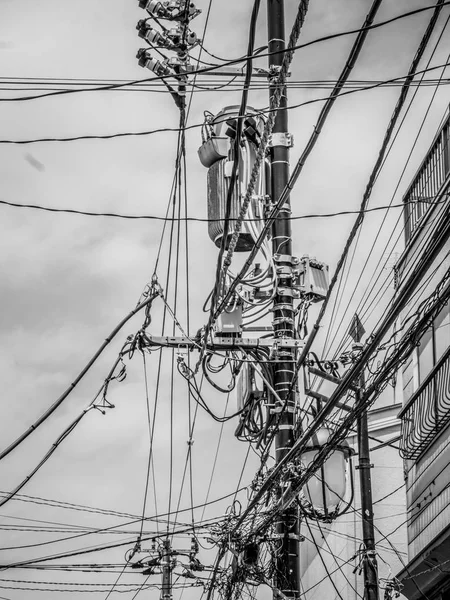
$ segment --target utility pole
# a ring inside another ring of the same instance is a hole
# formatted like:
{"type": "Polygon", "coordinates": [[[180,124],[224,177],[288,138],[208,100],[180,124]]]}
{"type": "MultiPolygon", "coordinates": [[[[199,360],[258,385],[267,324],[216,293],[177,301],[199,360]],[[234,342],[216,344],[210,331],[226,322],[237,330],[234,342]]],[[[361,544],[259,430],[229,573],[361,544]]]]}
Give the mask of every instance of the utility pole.
{"type": "MultiPolygon", "coordinates": [[[[290,201],[288,198],[272,228],[272,250],[277,271],[277,290],[273,307],[273,325],[275,338],[281,339],[294,339],[293,276],[292,249],[290,212],[290,201]]],[[[292,507],[283,512],[275,523],[275,535],[281,547],[276,557],[275,595],[287,598],[298,598],[300,578],[299,553],[299,519],[296,507],[292,507]]],[[[293,389],[295,356],[294,349],[286,347],[279,351],[278,359],[274,366],[274,388],[284,405],[275,408],[282,411],[275,439],[275,454],[277,463],[283,459],[294,443],[295,394],[293,389]]],[[[277,202],[289,179],[289,155],[290,137],[288,133],[288,121],[286,89],[285,85],[272,133],[271,162],[271,202],[277,202]]],[[[284,0],[267,0],[268,41],[270,84],[269,91],[271,100],[277,88],[274,83],[283,59],[285,46],[285,33],[284,0]]]]}
{"type": "MultiPolygon", "coordinates": [[[[362,528],[364,547],[363,565],[364,583],[364,600],[378,600],[379,596],[378,583],[378,570],[375,547],[375,541],[373,517],[371,470],[373,466],[370,462],[367,409],[364,409],[358,419],[357,426],[358,450],[359,462],[357,467],[359,471],[362,521],[362,528]]],[[[364,330],[357,314],[355,314],[350,333],[355,342],[353,348],[356,352],[362,349],[361,340],[364,330]]],[[[364,372],[360,374],[359,385],[356,392],[356,407],[360,404],[365,385],[364,372]]]]}
{"type": "Polygon", "coordinates": [[[172,550],[170,541],[169,537],[163,541],[163,554],[161,560],[162,577],[161,600],[172,600],[172,550]]]}

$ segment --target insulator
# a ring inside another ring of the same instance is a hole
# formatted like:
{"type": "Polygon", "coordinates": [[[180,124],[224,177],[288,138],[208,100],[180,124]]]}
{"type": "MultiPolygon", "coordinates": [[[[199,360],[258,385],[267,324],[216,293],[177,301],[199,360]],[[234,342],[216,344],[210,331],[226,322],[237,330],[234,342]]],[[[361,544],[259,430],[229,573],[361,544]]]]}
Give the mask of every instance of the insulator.
{"type": "Polygon", "coordinates": [[[145,9],[150,15],[158,17],[164,17],[166,14],[166,9],[160,1],[156,0],[139,0],[139,7],[145,9]]]}
{"type": "Polygon", "coordinates": [[[173,74],[169,67],[165,64],[154,58],[149,54],[147,49],[140,49],[137,54],[138,64],[143,67],[147,68],[158,76],[165,76],[173,74]]]}
{"type": "Polygon", "coordinates": [[[196,17],[202,11],[196,8],[195,4],[191,1],[186,9],[186,5],[185,0],[168,0],[161,2],[158,0],[139,0],[139,6],[145,9],[152,16],[169,20],[183,21],[187,18],[192,19],[196,17]]]}
{"type": "Polygon", "coordinates": [[[141,38],[146,40],[150,44],[157,46],[166,47],[168,43],[166,38],[159,32],[151,27],[146,20],[143,19],[138,22],[136,29],[138,30],[138,34],[141,38]]]}
{"type": "Polygon", "coordinates": [[[172,29],[167,32],[167,37],[171,42],[173,46],[178,47],[184,45],[190,47],[196,44],[198,40],[197,34],[186,28],[184,32],[182,27],[178,27],[172,29]]]}

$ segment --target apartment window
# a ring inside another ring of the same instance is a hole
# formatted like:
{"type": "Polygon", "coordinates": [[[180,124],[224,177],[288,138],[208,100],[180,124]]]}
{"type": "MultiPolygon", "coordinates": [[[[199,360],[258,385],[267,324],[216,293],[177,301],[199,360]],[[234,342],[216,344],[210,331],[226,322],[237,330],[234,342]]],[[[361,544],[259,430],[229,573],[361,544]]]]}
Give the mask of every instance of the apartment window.
{"type": "Polygon", "coordinates": [[[434,327],[435,335],[435,348],[437,360],[445,353],[450,344],[450,303],[448,303],[441,312],[438,316],[435,321],[434,327]]]}
{"type": "Polygon", "coordinates": [[[434,320],[431,326],[422,337],[419,345],[411,355],[403,369],[403,382],[404,402],[407,402],[439,361],[446,351],[450,346],[450,305],[448,302],[434,320]]]}
{"type": "Polygon", "coordinates": [[[450,305],[448,302],[434,320],[431,327],[422,337],[418,348],[419,368],[419,382],[422,382],[438,362],[450,345],[450,305]]]}

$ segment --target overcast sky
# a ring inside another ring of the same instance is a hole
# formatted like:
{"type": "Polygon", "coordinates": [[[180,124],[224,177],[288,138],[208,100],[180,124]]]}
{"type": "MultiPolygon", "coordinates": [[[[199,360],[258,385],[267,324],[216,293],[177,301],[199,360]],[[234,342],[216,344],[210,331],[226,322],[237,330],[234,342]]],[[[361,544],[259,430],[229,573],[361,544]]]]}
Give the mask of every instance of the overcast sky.
{"type": "MultiPolygon", "coordinates": [[[[0,448],[6,447],[36,420],[70,383],[122,317],[134,308],[153,272],[163,227],[162,222],[57,214],[2,206],[0,212],[1,309],[0,314],[0,368],[2,396],[0,407],[0,448]]],[[[0,145],[0,201],[93,211],[164,216],[169,199],[176,151],[176,133],[169,132],[139,137],[25,145],[0,145]]],[[[145,17],[136,0],[21,0],[0,0],[0,99],[16,98],[30,94],[3,82],[7,78],[80,78],[137,80],[152,76],[137,65],[136,50],[144,45],[135,32],[136,21],[145,17]]],[[[21,493],[140,515],[142,508],[149,443],[142,357],[138,353],[127,363],[128,379],[111,386],[109,400],[116,406],[106,414],[92,410],[21,493]]],[[[357,209],[398,94],[399,87],[358,92],[338,101],[292,195],[293,215],[357,209]]],[[[0,103],[0,140],[16,140],[145,131],[178,127],[178,110],[168,93],[107,91],[72,94],[23,102],[0,103]]],[[[69,423],[90,403],[128,335],[136,332],[142,324],[142,315],[129,322],[76,390],[48,421],[0,465],[0,491],[9,491],[27,476],[69,423]]],[[[351,77],[356,80],[380,80],[405,75],[430,16],[431,10],[371,32],[351,77]]],[[[229,59],[246,54],[251,1],[213,2],[204,44],[211,53],[229,59]]],[[[189,224],[189,265],[191,334],[205,323],[202,305],[213,284],[217,250],[208,237],[206,223],[189,224]]],[[[371,206],[384,206],[390,202],[433,92],[432,86],[420,89],[374,190],[371,206]]],[[[355,216],[293,222],[294,250],[297,255],[308,253],[334,267],[355,216]]],[[[2,531],[0,565],[135,537],[124,535],[90,535],[80,539],[30,548],[21,546],[51,541],[69,534],[2,531]]],[[[361,26],[371,2],[367,0],[312,0],[300,42],[361,26]]],[[[39,525],[30,519],[89,527],[106,527],[123,523],[124,519],[12,500],[0,510],[0,527],[39,525]]],[[[292,68],[291,80],[335,80],[355,38],[348,36],[297,51],[292,68]]],[[[154,445],[157,509],[163,514],[167,509],[171,353],[164,352],[154,445]]],[[[221,426],[199,411],[193,445],[194,505],[205,501],[221,426]]],[[[235,491],[248,447],[232,437],[237,423],[226,424],[208,499],[212,500],[235,491]]],[[[187,132],[188,198],[190,216],[206,217],[206,172],[196,156],[201,140],[198,127],[187,132]]],[[[178,499],[188,440],[187,393],[176,372],[174,399],[174,503],[178,499]]],[[[447,86],[439,88],[393,203],[398,204],[434,135],[448,103],[447,86]]],[[[217,113],[224,105],[240,103],[238,90],[195,93],[188,123],[201,124],[205,109],[217,113]]],[[[117,574],[84,575],[68,573],[7,570],[0,579],[112,583],[117,574]]],[[[312,130],[321,102],[290,111],[290,130],[296,138],[291,161],[295,162],[312,130]]],[[[368,214],[349,279],[348,299],[385,214],[368,214]]],[[[386,220],[372,258],[354,295],[360,299],[374,267],[385,254],[384,246],[400,213],[394,208],[386,220]]],[[[429,0],[385,0],[376,20],[435,3],[429,0]]],[[[115,551],[83,555],[62,561],[68,563],[122,563],[126,547],[115,551]]],[[[45,593],[8,589],[22,584],[0,582],[0,596],[13,600],[45,597],[45,593]]],[[[326,96],[326,90],[290,90],[291,105],[326,96]]],[[[150,402],[154,403],[158,353],[147,359],[150,402]]],[[[431,65],[446,63],[449,50],[447,33],[436,50],[431,65]]],[[[168,255],[166,234],[157,273],[164,286],[168,255]]],[[[256,47],[266,44],[265,7],[262,3],[256,47]]],[[[217,414],[223,413],[226,396],[205,392],[217,414]]],[[[206,0],[197,1],[203,12],[191,25],[202,36],[207,8],[206,0]]],[[[252,454],[243,476],[243,484],[250,483],[257,463],[252,454]]],[[[446,7],[429,47],[424,66],[449,13],[446,7]]],[[[150,332],[161,332],[161,308],[155,307],[150,332]]],[[[186,327],[184,282],[180,286],[180,322],[186,327]]],[[[206,510],[205,517],[222,515],[228,503],[219,503],[206,510]]],[[[77,600],[84,594],[58,591],[48,597],[77,600]]],[[[249,105],[267,106],[266,95],[250,94],[249,105]]],[[[287,0],[287,23],[289,29],[298,3],[287,0]]],[[[156,514],[152,483],[146,515],[156,514]]],[[[191,500],[186,486],[179,506],[188,507],[191,500]]],[[[142,576],[124,578],[121,583],[142,581],[142,576]]],[[[232,393],[228,402],[233,410],[237,401],[232,393]]],[[[189,522],[189,513],[182,513],[179,522],[189,522]]],[[[401,252],[402,240],[391,250],[401,252]]],[[[441,69],[426,76],[440,77],[441,69]]]]}

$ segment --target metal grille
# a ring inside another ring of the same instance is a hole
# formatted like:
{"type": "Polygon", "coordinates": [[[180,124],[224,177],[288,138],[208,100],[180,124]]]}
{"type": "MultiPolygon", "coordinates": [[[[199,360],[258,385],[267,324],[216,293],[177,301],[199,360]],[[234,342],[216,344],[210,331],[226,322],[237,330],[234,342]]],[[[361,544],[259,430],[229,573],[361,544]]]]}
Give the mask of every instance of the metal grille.
{"type": "Polygon", "coordinates": [[[450,346],[434,369],[411,398],[399,415],[401,419],[401,432],[400,453],[403,458],[410,459],[417,459],[438,435],[450,422],[450,346]]]}
{"type": "Polygon", "coordinates": [[[419,223],[430,208],[444,191],[443,187],[450,172],[449,157],[449,138],[450,116],[449,115],[440,130],[424,160],[408,189],[403,199],[405,206],[405,231],[407,244],[417,227],[419,223]]]}

